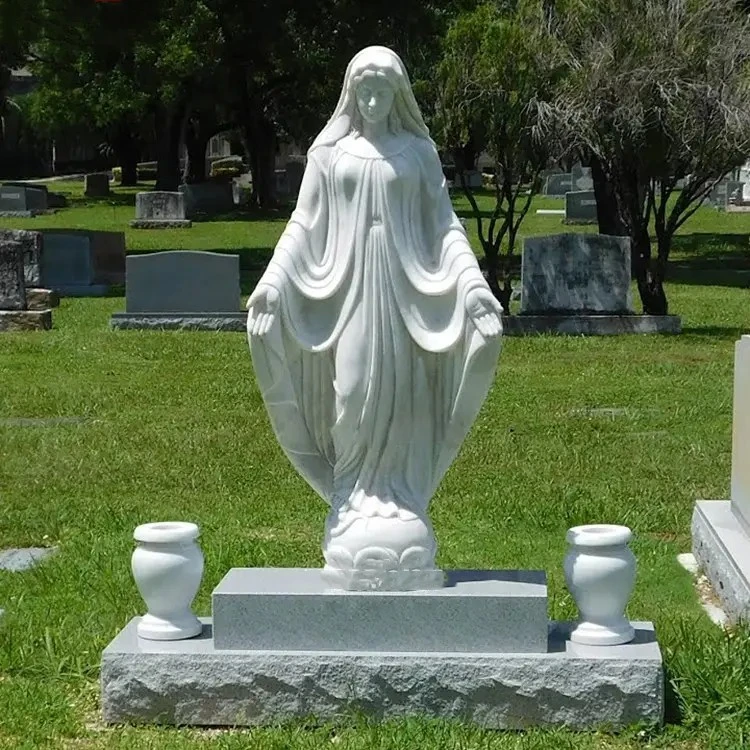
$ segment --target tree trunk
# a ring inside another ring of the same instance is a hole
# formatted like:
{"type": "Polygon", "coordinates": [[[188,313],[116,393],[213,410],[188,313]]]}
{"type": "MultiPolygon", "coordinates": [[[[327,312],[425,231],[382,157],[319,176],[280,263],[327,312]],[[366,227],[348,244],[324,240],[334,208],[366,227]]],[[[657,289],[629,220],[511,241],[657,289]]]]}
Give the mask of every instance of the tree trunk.
{"type": "Polygon", "coordinates": [[[196,133],[186,133],[185,143],[187,151],[187,162],[183,177],[184,182],[190,184],[205,182],[207,178],[206,165],[206,151],[210,137],[206,137],[202,132],[196,133]]]}
{"type": "Polygon", "coordinates": [[[138,154],[137,141],[128,123],[123,122],[119,124],[115,133],[112,144],[121,169],[121,186],[135,186],[137,183],[137,172],[138,154]]]}
{"type": "Polygon", "coordinates": [[[612,183],[607,178],[600,160],[592,155],[590,160],[597,210],[597,216],[600,234],[616,236],[628,236],[629,232],[623,221],[619,210],[617,198],[612,183]]]}
{"type": "Polygon", "coordinates": [[[276,136],[274,125],[261,115],[251,117],[250,122],[243,127],[248,151],[253,184],[251,202],[255,205],[262,208],[269,208],[276,205],[275,176],[276,136]]]}
{"type": "Polygon", "coordinates": [[[156,112],[157,134],[157,177],[155,189],[170,192],[176,192],[180,181],[179,158],[179,150],[182,132],[182,123],[185,106],[181,103],[171,107],[158,106],[156,112]]]}

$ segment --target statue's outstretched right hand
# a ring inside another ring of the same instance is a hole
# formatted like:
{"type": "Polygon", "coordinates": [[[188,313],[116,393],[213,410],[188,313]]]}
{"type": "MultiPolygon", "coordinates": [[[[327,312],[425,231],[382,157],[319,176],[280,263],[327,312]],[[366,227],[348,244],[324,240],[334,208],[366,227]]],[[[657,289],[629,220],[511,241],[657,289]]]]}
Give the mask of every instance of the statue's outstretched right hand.
{"type": "Polygon", "coordinates": [[[280,302],[280,295],[278,290],[272,285],[260,282],[247,301],[248,316],[247,327],[248,333],[253,336],[263,336],[271,329],[277,314],[280,302]]]}

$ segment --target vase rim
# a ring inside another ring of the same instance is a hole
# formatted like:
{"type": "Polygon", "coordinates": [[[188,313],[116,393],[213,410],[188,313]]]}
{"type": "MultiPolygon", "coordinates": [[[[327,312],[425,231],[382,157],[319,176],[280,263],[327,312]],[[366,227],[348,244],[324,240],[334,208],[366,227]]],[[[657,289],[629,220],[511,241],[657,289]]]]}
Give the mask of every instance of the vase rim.
{"type": "Polygon", "coordinates": [[[602,547],[626,544],[632,539],[632,530],[627,526],[612,524],[588,524],[570,528],[566,536],[568,543],[581,547],[602,547]]]}
{"type": "Polygon", "coordinates": [[[136,541],[149,543],[179,543],[195,540],[199,535],[199,529],[196,523],[176,521],[164,521],[162,522],[152,522],[139,525],[134,531],[134,538],[136,541]]]}

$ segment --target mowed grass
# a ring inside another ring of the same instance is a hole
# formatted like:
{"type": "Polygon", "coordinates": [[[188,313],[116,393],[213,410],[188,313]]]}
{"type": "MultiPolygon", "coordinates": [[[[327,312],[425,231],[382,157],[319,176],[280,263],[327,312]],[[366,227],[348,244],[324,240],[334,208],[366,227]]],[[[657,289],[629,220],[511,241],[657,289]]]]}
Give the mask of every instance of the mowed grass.
{"type": "MultiPolygon", "coordinates": [[[[668,722],[665,728],[634,727],[622,733],[553,731],[493,732],[450,722],[414,720],[376,724],[354,717],[337,727],[311,723],[255,730],[213,730],[104,726],[99,718],[98,667],[101,651],[127,621],[144,610],[129,571],[133,527],[148,520],[181,519],[199,522],[207,567],[195,610],[210,615],[210,592],[232,566],[318,566],[325,505],[293,471],[275,442],[258,391],[243,334],[110,331],[108,317],[125,306],[122,298],[63,299],[50,332],[0,336],[0,548],[58,545],[58,555],[29,572],[0,574],[0,747],[25,748],[452,748],[741,748],[750,736],[750,636],[742,629],[725,636],[701,611],[690,576],[676,563],[676,554],[690,550],[690,515],[697,498],[726,498],[730,491],[733,342],[750,328],[750,292],[747,287],[749,218],[702,209],[686,228],[676,260],[685,276],[667,287],[673,312],[682,315],[685,332],[679,337],[557,338],[506,339],[494,387],[458,458],[447,475],[430,507],[439,542],[439,563],[446,568],[539,568],[549,573],[551,618],[575,618],[575,609],[561,577],[567,527],[588,522],[624,523],[634,528],[639,574],[628,615],[655,622],[668,669],[668,722]],[[37,424],[17,420],[67,417],[37,424]]],[[[73,192],[72,208],[27,222],[2,220],[3,225],[78,226],[126,230],[129,250],[195,247],[241,251],[253,267],[283,228],[284,218],[243,216],[197,223],[193,229],[142,233],[126,229],[132,190],[114,210],[117,222],[105,216],[111,205],[88,205],[73,192]]],[[[559,220],[530,216],[528,235],[565,230],[559,220]]]]}

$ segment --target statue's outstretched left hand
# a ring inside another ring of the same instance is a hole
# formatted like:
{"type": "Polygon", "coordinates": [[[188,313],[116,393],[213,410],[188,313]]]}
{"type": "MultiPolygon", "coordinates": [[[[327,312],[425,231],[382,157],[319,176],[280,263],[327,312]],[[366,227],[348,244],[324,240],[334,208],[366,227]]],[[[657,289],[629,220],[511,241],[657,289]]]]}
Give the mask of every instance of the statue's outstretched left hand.
{"type": "Polygon", "coordinates": [[[480,333],[487,338],[496,337],[502,333],[502,318],[503,308],[488,287],[478,287],[470,290],[467,295],[465,304],[467,313],[480,333]]]}

